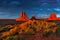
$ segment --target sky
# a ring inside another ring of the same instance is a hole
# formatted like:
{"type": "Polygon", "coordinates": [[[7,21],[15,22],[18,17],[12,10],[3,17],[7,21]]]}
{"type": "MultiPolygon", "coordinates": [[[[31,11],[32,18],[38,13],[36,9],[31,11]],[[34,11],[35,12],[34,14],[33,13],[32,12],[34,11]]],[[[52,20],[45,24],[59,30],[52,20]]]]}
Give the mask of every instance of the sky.
{"type": "Polygon", "coordinates": [[[47,17],[51,14],[49,13],[53,13],[53,12],[57,14],[57,17],[60,17],[60,0],[0,0],[0,19],[3,18],[9,19],[12,18],[18,18],[20,14],[21,11],[27,12],[25,13],[29,16],[27,17],[31,17],[33,13],[34,15],[35,13],[35,16],[40,18],[43,17],[47,17]]]}

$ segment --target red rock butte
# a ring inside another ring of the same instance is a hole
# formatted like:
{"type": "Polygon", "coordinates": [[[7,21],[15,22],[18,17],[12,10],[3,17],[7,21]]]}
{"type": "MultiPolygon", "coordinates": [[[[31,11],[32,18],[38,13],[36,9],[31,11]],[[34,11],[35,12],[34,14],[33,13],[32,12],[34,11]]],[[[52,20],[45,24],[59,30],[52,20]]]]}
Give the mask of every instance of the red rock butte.
{"type": "Polygon", "coordinates": [[[56,13],[51,13],[48,19],[49,20],[60,20],[60,17],[59,19],[56,15],[56,13]]]}
{"type": "MultiPolygon", "coordinates": [[[[15,21],[25,21],[29,20],[29,19],[26,13],[24,12],[20,12],[20,17],[15,19],[17,20],[15,21]]],[[[49,17],[47,18],[40,18],[41,19],[43,19],[46,20],[44,19],[49,20],[60,20],[60,17],[59,19],[56,15],[56,13],[51,13],[49,17]]],[[[38,19],[38,18],[36,18],[33,14],[31,18],[32,19],[38,19]]]]}
{"type": "Polygon", "coordinates": [[[20,15],[20,17],[15,19],[17,20],[15,21],[26,21],[30,18],[28,18],[26,13],[25,12],[21,12],[20,15]]]}

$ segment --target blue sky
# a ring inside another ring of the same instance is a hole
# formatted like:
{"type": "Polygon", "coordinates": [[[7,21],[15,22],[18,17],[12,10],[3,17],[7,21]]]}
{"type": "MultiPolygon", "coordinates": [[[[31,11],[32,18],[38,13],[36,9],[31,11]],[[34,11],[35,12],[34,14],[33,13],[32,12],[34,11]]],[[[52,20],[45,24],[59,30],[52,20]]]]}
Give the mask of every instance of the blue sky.
{"type": "Polygon", "coordinates": [[[29,18],[30,17],[31,17],[33,13],[34,15],[35,13],[36,17],[48,17],[50,13],[55,12],[59,18],[60,16],[60,0],[0,0],[0,18],[7,18],[5,19],[10,18],[15,18],[19,17],[19,13],[22,11],[26,12],[29,18]]]}

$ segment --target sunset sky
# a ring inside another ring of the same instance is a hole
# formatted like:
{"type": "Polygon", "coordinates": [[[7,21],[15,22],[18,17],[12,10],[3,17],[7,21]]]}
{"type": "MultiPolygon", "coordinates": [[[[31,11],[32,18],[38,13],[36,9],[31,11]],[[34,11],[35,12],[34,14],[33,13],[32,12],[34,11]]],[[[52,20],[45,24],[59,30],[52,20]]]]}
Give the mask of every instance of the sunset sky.
{"type": "Polygon", "coordinates": [[[29,18],[30,17],[31,17],[33,13],[34,15],[35,13],[36,17],[48,17],[50,13],[55,12],[59,18],[60,16],[60,0],[0,0],[0,18],[7,18],[5,19],[10,18],[18,18],[19,17],[19,13],[22,11],[26,12],[29,18]]]}

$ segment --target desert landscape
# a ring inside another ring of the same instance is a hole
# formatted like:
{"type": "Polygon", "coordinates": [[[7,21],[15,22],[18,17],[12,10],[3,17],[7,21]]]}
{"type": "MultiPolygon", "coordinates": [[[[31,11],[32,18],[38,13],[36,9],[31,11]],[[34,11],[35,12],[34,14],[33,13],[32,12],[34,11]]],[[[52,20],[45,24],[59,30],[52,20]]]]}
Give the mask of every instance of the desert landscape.
{"type": "Polygon", "coordinates": [[[51,13],[49,17],[47,18],[36,18],[33,14],[31,18],[28,18],[27,14],[25,12],[21,12],[20,15],[20,17],[15,19],[0,19],[1,20],[0,27],[0,40],[60,40],[60,18],[56,17],[56,14],[55,13],[51,13]],[[7,20],[8,20],[8,21],[7,22],[7,20]]]}

